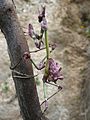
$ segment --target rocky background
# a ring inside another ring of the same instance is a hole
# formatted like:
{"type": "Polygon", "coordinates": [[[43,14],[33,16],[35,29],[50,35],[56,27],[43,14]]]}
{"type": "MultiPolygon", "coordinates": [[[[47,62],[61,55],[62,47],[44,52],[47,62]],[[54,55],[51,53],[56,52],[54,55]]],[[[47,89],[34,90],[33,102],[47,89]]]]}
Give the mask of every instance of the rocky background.
{"type": "MultiPolygon", "coordinates": [[[[60,92],[50,100],[49,101],[49,107],[46,113],[44,114],[51,120],[90,120],[90,65],[90,0],[24,0],[15,0],[16,9],[19,20],[22,28],[24,32],[27,32],[28,24],[31,23],[33,24],[37,32],[38,32],[40,27],[37,20],[38,10],[38,9],[41,5],[45,4],[47,8],[46,13],[47,11],[48,27],[48,36],[50,43],[56,43],[58,44],[56,50],[50,55],[54,58],[59,62],[63,68],[63,70],[64,80],[58,82],[63,88],[64,89],[60,92]]],[[[9,68],[10,64],[10,61],[8,55],[8,51],[6,42],[4,37],[2,33],[0,31],[0,120],[22,120],[21,115],[20,117],[20,112],[17,99],[15,95],[15,90],[13,81],[11,76],[11,72],[9,68]]],[[[37,82],[37,86],[39,97],[41,103],[43,100],[42,83],[41,79],[42,73],[41,73],[36,82],[37,82]]],[[[37,64],[38,64],[40,60],[43,56],[45,54],[45,50],[40,53],[32,54],[32,57],[37,64]]],[[[27,39],[30,50],[35,50],[35,46],[33,42],[27,34],[25,34],[27,39]]],[[[47,95],[49,96],[57,90],[57,89],[51,86],[47,86],[47,95]]],[[[36,69],[34,74],[38,73],[36,69]]]]}

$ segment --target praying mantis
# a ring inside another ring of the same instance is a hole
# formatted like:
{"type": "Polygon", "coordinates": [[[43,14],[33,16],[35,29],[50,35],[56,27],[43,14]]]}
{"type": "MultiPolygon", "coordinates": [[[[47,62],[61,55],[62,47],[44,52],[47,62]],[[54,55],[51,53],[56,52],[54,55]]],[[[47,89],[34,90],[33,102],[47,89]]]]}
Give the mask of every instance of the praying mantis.
{"type": "Polygon", "coordinates": [[[39,12],[38,20],[41,26],[41,28],[40,35],[39,35],[34,32],[34,28],[33,28],[32,24],[29,24],[28,29],[28,33],[30,37],[34,40],[35,46],[39,49],[34,51],[28,52],[26,51],[16,65],[10,67],[13,72],[14,72],[18,75],[14,75],[13,77],[25,79],[23,78],[30,78],[35,77],[38,75],[32,76],[30,76],[26,74],[16,71],[15,68],[20,64],[21,60],[25,60],[29,59],[35,67],[37,70],[41,70],[44,69],[44,72],[42,80],[43,82],[43,86],[44,100],[41,104],[42,106],[45,102],[45,108],[43,112],[44,113],[48,108],[48,100],[54,96],[56,94],[63,88],[55,82],[57,82],[57,80],[63,80],[63,75],[61,73],[61,69],[62,69],[60,65],[53,59],[50,56],[50,54],[56,47],[55,43],[54,45],[50,45],[48,41],[48,36],[47,21],[45,15],[45,8],[47,7],[43,6],[42,7],[42,11],[39,12]],[[36,65],[34,61],[30,58],[30,53],[32,53],[37,52],[42,50],[45,49],[46,51],[46,55],[40,63],[39,66],[36,65]],[[48,84],[56,87],[59,89],[56,92],[49,97],[47,99],[47,95],[46,90],[47,92],[46,84],[48,84]],[[46,47],[42,48],[42,44],[44,45],[45,42],[45,46],[46,47]],[[49,47],[53,48],[52,49],[50,52],[49,47]],[[43,42],[43,38],[44,36],[44,40],[43,42]]]}

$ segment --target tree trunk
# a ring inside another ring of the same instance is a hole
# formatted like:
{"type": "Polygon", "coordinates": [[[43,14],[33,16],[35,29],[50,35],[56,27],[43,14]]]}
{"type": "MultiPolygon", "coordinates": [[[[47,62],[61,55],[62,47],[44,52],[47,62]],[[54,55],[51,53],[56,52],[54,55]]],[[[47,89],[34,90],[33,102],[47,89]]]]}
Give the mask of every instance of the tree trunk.
{"type": "MultiPolygon", "coordinates": [[[[18,21],[17,16],[15,10],[15,8],[11,0],[0,0],[0,28],[3,33],[5,37],[7,42],[8,48],[11,64],[12,66],[16,65],[26,51],[29,52],[29,49],[23,32],[18,21]]],[[[45,120],[48,118],[45,118],[42,114],[39,101],[34,78],[30,78],[26,79],[26,78],[23,79],[19,78],[13,78],[15,85],[16,91],[18,98],[19,103],[23,120],[45,120]]],[[[33,74],[32,64],[31,64],[29,60],[28,59],[25,63],[25,60],[22,60],[18,66],[14,69],[22,73],[24,73],[32,76],[33,74]]],[[[14,75],[15,75],[14,71],[13,74],[14,75]]]]}

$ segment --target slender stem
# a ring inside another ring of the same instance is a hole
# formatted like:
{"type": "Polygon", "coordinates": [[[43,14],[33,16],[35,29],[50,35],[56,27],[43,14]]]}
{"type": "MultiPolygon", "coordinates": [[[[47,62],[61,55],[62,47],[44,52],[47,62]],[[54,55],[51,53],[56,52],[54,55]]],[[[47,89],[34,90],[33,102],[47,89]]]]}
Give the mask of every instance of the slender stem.
{"type": "Polygon", "coordinates": [[[47,60],[45,69],[45,73],[48,74],[48,66],[49,68],[48,64],[49,54],[50,54],[49,47],[48,39],[47,30],[45,30],[45,40],[46,52],[46,56],[47,60]]]}
{"type": "MultiPolygon", "coordinates": [[[[50,53],[49,50],[49,46],[47,34],[47,30],[45,30],[45,41],[46,53],[46,58],[47,58],[45,70],[45,73],[47,76],[48,72],[48,66],[49,68],[48,64],[49,54],[50,53]]],[[[47,100],[46,89],[46,85],[44,81],[43,82],[43,86],[44,96],[46,104],[47,104],[47,100]]],[[[45,107],[46,109],[46,106],[45,107]]]]}
{"type": "Polygon", "coordinates": [[[47,34],[47,30],[45,30],[45,44],[46,48],[47,60],[49,57],[49,46],[47,34]]]}

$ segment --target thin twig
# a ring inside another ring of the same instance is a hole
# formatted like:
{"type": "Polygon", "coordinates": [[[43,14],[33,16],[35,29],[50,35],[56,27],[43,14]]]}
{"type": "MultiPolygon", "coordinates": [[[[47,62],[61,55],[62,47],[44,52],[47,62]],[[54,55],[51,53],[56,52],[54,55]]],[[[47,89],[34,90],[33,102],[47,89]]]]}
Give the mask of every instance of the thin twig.
{"type": "Polygon", "coordinates": [[[16,78],[25,79],[33,78],[39,75],[31,76],[19,76],[15,75],[15,76],[12,77],[14,78],[16,78]]]}
{"type": "Polygon", "coordinates": [[[16,65],[12,66],[10,66],[10,69],[13,70],[19,65],[22,59],[21,57],[20,59],[16,65]]]}
{"type": "Polygon", "coordinates": [[[38,50],[31,51],[28,53],[35,53],[40,51],[46,49],[46,47],[42,48],[41,48],[38,50]]]}
{"type": "Polygon", "coordinates": [[[24,73],[18,72],[20,71],[13,70],[14,74],[15,73],[19,75],[13,75],[13,78],[20,78],[24,79],[25,78],[26,79],[33,78],[37,76],[38,76],[38,74],[33,76],[34,75],[28,75],[24,73]]]}
{"type": "Polygon", "coordinates": [[[59,87],[59,85],[51,83],[46,81],[46,83],[54,86],[59,87]]]}
{"type": "Polygon", "coordinates": [[[28,77],[31,76],[24,73],[22,73],[16,70],[13,70],[13,72],[17,74],[22,76],[26,76],[28,77]]]}
{"type": "MultiPolygon", "coordinates": [[[[57,89],[59,90],[57,91],[49,97],[46,99],[49,100],[50,99],[58,93],[62,88],[61,89],[57,89]]],[[[41,107],[45,102],[46,100],[45,100],[41,103],[41,107]]]]}
{"type": "MultiPolygon", "coordinates": [[[[46,47],[44,47],[37,50],[31,51],[28,53],[35,53],[40,51],[46,49],[46,47]]],[[[53,45],[49,44],[49,47],[51,47],[51,49],[53,45]]],[[[52,51],[55,49],[51,50],[52,51]]]]}

